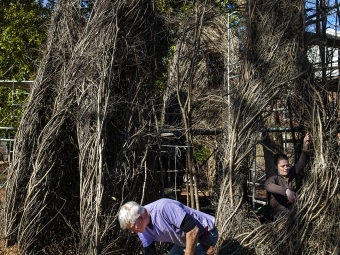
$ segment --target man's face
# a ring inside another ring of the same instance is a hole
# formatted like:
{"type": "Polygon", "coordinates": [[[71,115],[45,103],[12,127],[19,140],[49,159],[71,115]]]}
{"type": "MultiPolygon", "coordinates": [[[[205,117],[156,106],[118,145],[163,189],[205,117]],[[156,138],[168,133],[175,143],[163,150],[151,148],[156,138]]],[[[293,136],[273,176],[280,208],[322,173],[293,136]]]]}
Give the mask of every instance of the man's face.
{"type": "Polygon", "coordinates": [[[148,223],[147,222],[146,217],[144,217],[141,215],[139,215],[135,222],[135,224],[131,224],[129,228],[128,227],[128,231],[132,232],[133,233],[140,233],[144,232],[146,227],[148,223]]]}
{"type": "Polygon", "coordinates": [[[288,160],[284,159],[280,160],[279,160],[278,164],[277,168],[278,166],[278,173],[283,176],[287,176],[289,174],[289,170],[290,166],[288,160]]]}

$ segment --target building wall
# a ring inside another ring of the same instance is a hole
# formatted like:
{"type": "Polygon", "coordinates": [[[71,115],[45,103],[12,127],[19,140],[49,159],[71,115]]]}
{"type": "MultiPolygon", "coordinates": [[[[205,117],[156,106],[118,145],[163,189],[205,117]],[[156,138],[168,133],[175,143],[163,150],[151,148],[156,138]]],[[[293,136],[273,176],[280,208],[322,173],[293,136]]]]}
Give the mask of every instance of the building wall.
{"type": "MultiPolygon", "coordinates": [[[[325,54],[325,58],[328,62],[326,70],[326,76],[327,79],[331,79],[338,78],[339,74],[339,68],[338,70],[339,62],[339,49],[336,47],[324,47],[325,54]]],[[[307,53],[309,61],[313,64],[315,72],[315,75],[317,78],[322,77],[322,67],[321,62],[320,51],[319,46],[313,46],[307,53]]],[[[327,29],[326,33],[333,38],[339,38],[340,35],[335,30],[331,29],[327,29]]]]}

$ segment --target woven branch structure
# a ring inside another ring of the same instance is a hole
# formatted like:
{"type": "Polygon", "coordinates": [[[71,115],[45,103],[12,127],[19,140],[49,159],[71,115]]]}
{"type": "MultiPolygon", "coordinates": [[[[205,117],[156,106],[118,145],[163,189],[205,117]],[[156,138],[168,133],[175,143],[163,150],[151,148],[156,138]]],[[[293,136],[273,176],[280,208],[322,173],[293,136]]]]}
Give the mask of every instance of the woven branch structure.
{"type": "Polygon", "coordinates": [[[216,222],[220,235],[216,250],[218,254],[339,254],[339,216],[338,158],[335,144],[338,126],[326,118],[324,97],[326,93],[320,84],[313,84],[313,72],[306,56],[307,47],[304,41],[303,2],[281,0],[273,1],[247,0],[231,13],[227,13],[212,1],[197,1],[186,13],[164,14],[157,11],[156,2],[149,0],[94,1],[92,11],[87,13],[75,0],[59,0],[51,24],[46,54],[42,62],[16,137],[15,153],[9,175],[5,206],[2,212],[2,235],[9,245],[16,243],[21,254],[136,254],[141,246],[136,238],[120,230],[116,213],[123,203],[132,200],[145,204],[163,196],[162,144],[173,144],[159,135],[163,129],[184,129],[188,132],[180,137],[189,148],[196,142],[203,143],[213,152],[209,159],[210,165],[201,176],[211,189],[211,203],[216,206],[216,222]],[[312,155],[298,199],[291,214],[272,223],[262,224],[248,204],[246,184],[253,155],[252,150],[266,121],[266,114],[283,98],[289,102],[294,120],[313,137],[312,155]],[[173,47],[172,56],[167,65],[167,79],[161,91],[155,86],[161,58],[168,54],[162,51],[169,46],[173,47]],[[223,130],[219,135],[195,136],[189,131],[194,129],[223,130]],[[165,48],[163,43],[171,33],[172,39],[165,48]],[[239,23],[230,22],[236,16],[239,23]]]}

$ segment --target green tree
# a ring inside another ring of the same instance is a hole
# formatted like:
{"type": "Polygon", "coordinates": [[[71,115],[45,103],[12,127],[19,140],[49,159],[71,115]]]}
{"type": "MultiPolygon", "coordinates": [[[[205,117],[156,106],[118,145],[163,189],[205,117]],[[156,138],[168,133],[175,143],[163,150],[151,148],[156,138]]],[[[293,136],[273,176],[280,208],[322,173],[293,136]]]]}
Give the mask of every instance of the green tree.
{"type": "Polygon", "coordinates": [[[47,22],[50,18],[51,10],[33,0],[19,0],[17,1],[1,1],[0,6],[0,75],[0,79],[13,79],[17,80],[32,79],[35,77],[38,63],[42,54],[42,49],[41,47],[45,41],[47,36],[47,22]]]}
{"type": "MultiPolygon", "coordinates": [[[[14,127],[14,128],[18,127],[23,111],[23,106],[27,100],[27,94],[25,91],[18,89],[13,90],[10,88],[0,86],[0,126],[3,127],[14,127]]],[[[10,137],[15,135],[15,129],[0,129],[0,137],[10,137]]]]}
{"type": "MultiPolygon", "coordinates": [[[[46,40],[48,25],[53,9],[55,5],[55,1],[48,1],[48,5],[44,6],[43,1],[25,0],[0,0],[0,80],[30,80],[35,78],[39,62],[43,54],[43,46],[46,40]]],[[[5,87],[0,87],[0,126],[10,127],[9,126],[17,127],[19,123],[22,112],[22,108],[14,105],[13,102],[20,105],[24,103],[27,97],[24,91],[17,90],[13,91],[9,88],[5,87]]],[[[0,132],[0,137],[13,135],[13,131],[1,129],[0,132]]]]}

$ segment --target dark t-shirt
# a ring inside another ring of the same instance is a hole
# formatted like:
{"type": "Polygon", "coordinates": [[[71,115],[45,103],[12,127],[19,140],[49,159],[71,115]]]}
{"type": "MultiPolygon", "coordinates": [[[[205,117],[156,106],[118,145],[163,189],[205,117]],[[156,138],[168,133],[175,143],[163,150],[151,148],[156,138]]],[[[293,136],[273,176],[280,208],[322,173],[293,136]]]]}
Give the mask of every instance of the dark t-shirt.
{"type": "Polygon", "coordinates": [[[270,201],[269,201],[271,209],[275,210],[272,214],[274,215],[278,213],[280,214],[289,212],[292,205],[289,201],[286,196],[286,190],[289,189],[293,191],[295,190],[294,183],[295,185],[295,178],[298,172],[302,170],[306,166],[307,156],[306,152],[302,151],[298,162],[294,166],[290,168],[289,173],[286,177],[281,176],[276,172],[272,172],[267,180],[266,179],[265,186],[266,190],[268,193],[270,201]]]}

